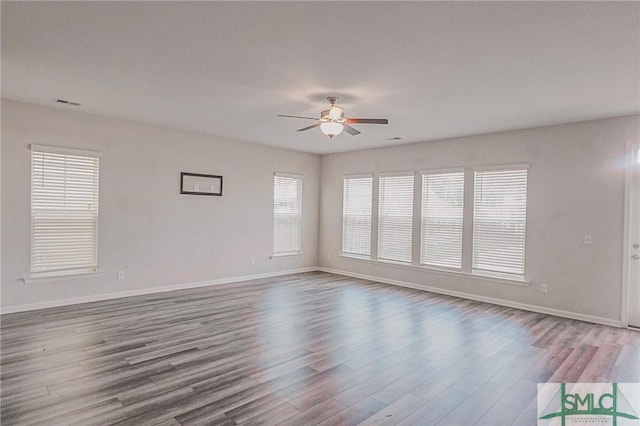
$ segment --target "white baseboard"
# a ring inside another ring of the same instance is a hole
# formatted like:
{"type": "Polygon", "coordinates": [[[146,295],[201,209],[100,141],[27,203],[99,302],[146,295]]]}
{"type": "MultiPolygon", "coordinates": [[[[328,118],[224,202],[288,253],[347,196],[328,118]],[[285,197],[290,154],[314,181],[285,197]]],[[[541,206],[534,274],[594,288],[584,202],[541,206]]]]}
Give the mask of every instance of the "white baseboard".
{"type": "Polygon", "coordinates": [[[127,297],[151,294],[179,290],[225,284],[252,280],[257,279],[268,278],[299,273],[317,271],[318,267],[310,267],[266,273],[217,279],[212,280],[170,285],[166,286],[133,290],[81,297],[41,302],[30,304],[2,307],[0,313],[5,314],[35,310],[70,305],[115,299],[127,297]]]}
{"type": "Polygon", "coordinates": [[[186,289],[218,285],[293,274],[306,272],[319,271],[373,281],[446,295],[529,311],[578,320],[616,327],[622,327],[621,321],[558,309],[522,303],[436,287],[351,272],[318,266],[258,274],[187,283],[151,288],[141,289],[75,298],[42,302],[31,304],[3,307],[0,313],[5,314],[78,304],[92,302],[186,289]]]}
{"type": "Polygon", "coordinates": [[[501,299],[482,296],[474,294],[408,282],[384,278],[318,266],[317,270],[330,273],[368,280],[420,290],[488,303],[508,307],[567,318],[610,326],[617,327],[622,327],[622,321],[579,313],[552,308],[522,303],[501,299]]]}

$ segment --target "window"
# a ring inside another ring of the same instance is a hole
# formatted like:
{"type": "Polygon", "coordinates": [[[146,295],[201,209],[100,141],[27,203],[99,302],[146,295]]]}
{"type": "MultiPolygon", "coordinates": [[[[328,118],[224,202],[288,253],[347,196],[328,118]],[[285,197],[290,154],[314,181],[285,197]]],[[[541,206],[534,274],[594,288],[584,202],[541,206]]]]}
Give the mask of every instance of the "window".
{"type": "Polygon", "coordinates": [[[412,262],[412,229],[414,174],[411,174],[381,176],[379,180],[379,213],[378,236],[378,258],[404,262],[412,262]]]}
{"type": "Polygon", "coordinates": [[[32,145],[31,218],[31,271],[32,275],[67,274],[93,272],[97,271],[98,237],[99,163],[99,154],[67,149],[32,145]]]}
{"type": "Polygon", "coordinates": [[[297,254],[301,252],[302,205],[302,177],[298,176],[276,173],[274,177],[274,233],[273,248],[274,254],[297,254]]]}
{"type": "Polygon", "coordinates": [[[519,275],[524,276],[526,212],[527,196],[527,169],[520,169],[475,171],[474,213],[473,220],[473,246],[472,267],[475,273],[485,271],[519,275]]]}
{"type": "Polygon", "coordinates": [[[369,256],[371,249],[371,233],[372,195],[373,179],[370,175],[369,176],[353,177],[344,178],[343,189],[343,237],[342,252],[344,253],[369,256]]]}
{"type": "Polygon", "coordinates": [[[422,264],[461,269],[462,256],[464,171],[458,172],[436,173],[422,174],[421,237],[421,255],[420,260],[422,264]]]}

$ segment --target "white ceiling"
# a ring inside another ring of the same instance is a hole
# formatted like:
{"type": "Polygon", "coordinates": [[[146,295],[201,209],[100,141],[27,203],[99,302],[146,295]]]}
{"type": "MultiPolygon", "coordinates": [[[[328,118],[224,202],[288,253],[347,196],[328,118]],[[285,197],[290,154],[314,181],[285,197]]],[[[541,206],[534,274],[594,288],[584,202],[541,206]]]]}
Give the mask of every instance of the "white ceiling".
{"type": "Polygon", "coordinates": [[[2,2],[2,97],[52,106],[57,97],[82,103],[82,107],[58,107],[186,129],[223,137],[317,153],[328,153],[629,114],[640,112],[640,2],[155,2],[2,2]],[[357,125],[362,134],[354,137],[345,133],[330,141],[316,129],[298,133],[296,129],[309,125],[310,121],[280,118],[276,114],[318,115],[328,95],[338,95],[348,117],[389,118],[390,125],[357,125]]]}

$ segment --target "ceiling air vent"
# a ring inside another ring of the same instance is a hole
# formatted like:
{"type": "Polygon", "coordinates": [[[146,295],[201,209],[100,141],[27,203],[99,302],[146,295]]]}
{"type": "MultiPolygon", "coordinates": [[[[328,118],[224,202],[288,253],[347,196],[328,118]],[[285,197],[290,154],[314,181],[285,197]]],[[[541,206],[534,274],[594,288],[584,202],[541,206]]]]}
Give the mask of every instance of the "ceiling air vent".
{"type": "Polygon", "coordinates": [[[56,99],[55,101],[56,103],[65,104],[73,106],[80,106],[81,104],[79,103],[63,99],[56,99]]]}

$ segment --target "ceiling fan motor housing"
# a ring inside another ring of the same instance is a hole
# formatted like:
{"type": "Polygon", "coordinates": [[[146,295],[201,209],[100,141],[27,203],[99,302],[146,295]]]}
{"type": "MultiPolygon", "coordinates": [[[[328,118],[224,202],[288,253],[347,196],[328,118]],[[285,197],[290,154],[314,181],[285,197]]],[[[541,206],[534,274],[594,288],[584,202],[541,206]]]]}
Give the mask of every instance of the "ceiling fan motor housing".
{"type": "Polygon", "coordinates": [[[330,109],[322,111],[320,114],[320,119],[326,121],[344,122],[344,112],[342,108],[333,105],[330,109]]]}

